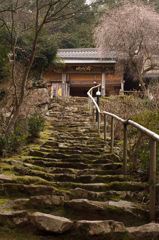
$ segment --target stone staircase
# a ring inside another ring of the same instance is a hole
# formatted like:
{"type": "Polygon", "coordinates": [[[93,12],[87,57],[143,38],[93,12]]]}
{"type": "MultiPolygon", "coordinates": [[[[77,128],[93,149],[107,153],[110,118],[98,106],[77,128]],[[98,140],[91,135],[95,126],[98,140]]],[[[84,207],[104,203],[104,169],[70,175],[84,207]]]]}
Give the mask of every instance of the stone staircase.
{"type": "Polygon", "coordinates": [[[45,134],[45,141],[41,142],[30,150],[28,155],[6,159],[1,159],[0,190],[1,201],[0,208],[0,230],[9,223],[14,228],[20,227],[25,230],[29,227],[32,235],[38,239],[83,239],[99,240],[106,239],[114,240],[123,239],[159,239],[159,225],[156,223],[149,223],[149,213],[147,205],[143,201],[144,199],[148,200],[148,193],[149,187],[147,183],[141,182],[137,182],[129,175],[126,176],[122,175],[122,160],[119,156],[109,153],[109,136],[105,144],[102,135],[98,137],[96,124],[92,122],[92,117],[87,110],[88,102],[87,98],[70,97],[58,100],[58,103],[52,103],[47,118],[50,124],[45,134]]]}

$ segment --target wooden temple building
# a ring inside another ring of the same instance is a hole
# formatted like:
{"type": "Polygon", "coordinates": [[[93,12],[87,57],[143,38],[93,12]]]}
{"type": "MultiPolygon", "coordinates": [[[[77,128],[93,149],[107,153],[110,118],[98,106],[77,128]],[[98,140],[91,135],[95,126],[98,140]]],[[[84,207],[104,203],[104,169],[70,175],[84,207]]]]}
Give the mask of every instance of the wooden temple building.
{"type": "Polygon", "coordinates": [[[113,53],[108,53],[105,57],[101,59],[98,54],[98,49],[92,48],[87,49],[60,49],[58,52],[58,56],[63,60],[63,64],[59,63],[56,68],[50,68],[46,71],[44,76],[45,80],[47,80],[50,91],[51,97],[59,95],[66,96],[83,96],[81,97],[87,96],[87,91],[92,87],[101,83],[101,96],[107,96],[119,94],[121,89],[122,91],[124,86],[123,77],[121,73],[115,70],[116,59],[113,57],[113,53]]]}

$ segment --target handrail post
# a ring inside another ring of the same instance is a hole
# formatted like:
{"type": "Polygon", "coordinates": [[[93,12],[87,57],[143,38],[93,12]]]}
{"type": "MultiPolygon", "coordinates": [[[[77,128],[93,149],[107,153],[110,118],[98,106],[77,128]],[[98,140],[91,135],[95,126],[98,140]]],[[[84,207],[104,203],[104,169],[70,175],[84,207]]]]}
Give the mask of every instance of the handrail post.
{"type": "Polygon", "coordinates": [[[93,106],[93,124],[95,120],[95,106],[93,106]]]}
{"type": "Polygon", "coordinates": [[[104,114],[104,140],[106,143],[106,139],[107,129],[107,116],[108,115],[104,114]]]}
{"type": "Polygon", "coordinates": [[[88,102],[88,108],[90,111],[90,103],[91,99],[89,97],[88,102]]]}
{"type": "Polygon", "coordinates": [[[113,153],[114,141],[114,119],[112,116],[111,121],[111,147],[110,152],[113,153]]]}
{"type": "Polygon", "coordinates": [[[123,151],[123,174],[126,175],[127,173],[127,126],[128,125],[124,124],[124,136],[123,151]]]}
{"type": "Polygon", "coordinates": [[[156,187],[156,141],[154,141],[151,137],[150,140],[150,219],[151,221],[155,221],[155,203],[156,187]]]}
{"type": "Polygon", "coordinates": [[[101,116],[99,112],[98,113],[98,135],[100,135],[100,124],[101,116]]]}
{"type": "MultiPolygon", "coordinates": [[[[91,115],[92,105],[92,100],[90,98],[90,105],[89,110],[91,115]]],[[[92,91],[90,92],[91,94],[92,97],[92,91]]]]}

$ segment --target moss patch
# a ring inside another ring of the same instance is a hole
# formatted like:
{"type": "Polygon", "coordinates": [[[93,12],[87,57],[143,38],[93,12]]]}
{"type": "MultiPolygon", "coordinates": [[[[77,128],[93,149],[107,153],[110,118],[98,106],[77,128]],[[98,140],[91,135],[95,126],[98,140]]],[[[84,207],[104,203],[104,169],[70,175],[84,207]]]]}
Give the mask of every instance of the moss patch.
{"type": "Polygon", "coordinates": [[[41,185],[45,185],[49,186],[53,185],[53,184],[39,177],[29,176],[14,176],[16,177],[11,178],[19,184],[23,184],[27,185],[30,184],[41,185]]]}

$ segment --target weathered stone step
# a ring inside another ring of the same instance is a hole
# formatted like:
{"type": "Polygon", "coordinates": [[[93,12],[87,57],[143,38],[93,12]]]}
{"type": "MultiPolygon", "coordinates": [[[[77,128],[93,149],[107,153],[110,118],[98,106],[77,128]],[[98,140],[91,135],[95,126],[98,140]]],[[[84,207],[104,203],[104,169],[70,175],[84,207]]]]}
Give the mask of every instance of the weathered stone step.
{"type": "Polygon", "coordinates": [[[120,158],[114,154],[110,154],[105,151],[100,153],[101,154],[97,154],[99,152],[95,152],[96,154],[91,154],[87,153],[81,154],[81,152],[80,150],[76,151],[79,153],[74,154],[73,152],[72,154],[70,153],[64,152],[66,153],[61,153],[59,149],[55,150],[55,152],[51,151],[50,152],[45,149],[42,150],[44,151],[34,150],[30,150],[30,156],[34,156],[31,158],[33,159],[33,157],[37,157],[38,159],[38,157],[42,159],[43,157],[43,160],[48,158],[57,159],[68,159],[66,160],[75,159],[73,160],[79,159],[77,160],[81,159],[81,162],[83,159],[92,160],[111,160],[115,162],[120,162],[120,158]]]}
{"type": "Polygon", "coordinates": [[[78,153],[74,154],[75,153],[70,154],[72,153],[60,153],[60,151],[58,152],[55,151],[55,152],[50,151],[49,153],[47,152],[34,150],[30,150],[30,151],[29,155],[32,156],[44,158],[62,159],[67,159],[69,162],[69,159],[81,159],[81,162],[83,158],[86,158],[88,160],[95,160],[99,159],[103,160],[105,159],[109,159],[109,158],[106,152],[100,153],[102,154],[97,154],[97,151],[96,154],[90,154],[88,153],[82,154],[80,150],[78,150],[78,153]]]}
{"type": "MultiPolygon", "coordinates": [[[[81,154],[80,152],[77,154],[70,154],[58,153],[50,152],[50,153],[46,155],[46,156],[46,158],[50,158],[63,159],[68,159],[69,162],[69,159],[81,159],[81,162],[83,158],[87,158],[87,160],[91,160],[104,159],[108,159],[107,154],[105,152],[100,154],[95,154],[95,157],[94,154],[87,154],[89,153],[81,154]]],[[[35,155],[32,154],[31,156],[37,156],[35,152],[35,155]]],[[[44,156],[45,156],[45,155],[42,155],[44,156]]]]}
{"type": "Polygon", "coordinates": [[[59,141],[59,139],[62,140],[62,139],[67,140],[74,140],[74,141],[78,140],[82,141],[80,140],[88,140],[89,137],[87,136],[80,136],[82,137],[78,136],[80,137],[75,137],[67,135],[68,136],[59,136],[61,137],[56,139],[59,141]]]}
{"type": "Polygon", "coordinates": [[[50,142],[52,141],[46,142],[43,146],[43,147],[50,146],[59,146],[60,143],[61,147],[63,143],[64,144],[74,147],[72,146],[80,146],[81,148],[84,147],[92,148],[96,148],[100,150],[100,149],[104,149],[106,146],[106,145],[103,141],[102,139],[101,142],[93,141],[81,141],[67,140],[67,142],[64,140],[60,139],[60,141],[56,139],[53,140],[55,141],[50,142]]]}
{"type": "MultiPolygon", "coordinates": [[[[56,153],[65,154],[80,154],[80,155],[86,154],[97,155],[101,155],[99,154],[103,153],[94,149],[90,150],[92,149],[82,149],[66,148],[61,148],[47,149],[43,147],[41,147],[41,151],[46,152],[50,152],[52,154],[58,154],[56,153]]],[[[104,153],[104,150],[103,152],[104,153]]]]}
{"type": "Polygon", "coordinates": [[[140,225],[148,223],[148,214],[147,210],[144,209],[136,204],[130,202],[124,201],[112,201],[104,202],[94,201],[90,201],[86,199],[76,199],[65,202],[64,206],[67,208],[71,209],[71,211],[74,211],[74,218],[77,219],[94,220],[98,219],[103,220],[113,220],[123,222],[124,225],[128,227],[133,225],[134,226],[140,226],[140,225]]]}
{"type": "Polygon", "coordinates": [[[142,194],[137,194],[136,192],[126,191],[114,191],[112,190],[104,192],[99,192],[89,191],[85,189],[79,188],[74,188],[76,189],[72,189],[69,191],[73,193],[74,195],[75,193],[76,198],[81,198],[91,200],[98,200],[102,201],[115,200],[113,199],[120,200],[127,200],[131,201],[136,199],[136,201],[142,200],[143,196],[142,194]]]}
{"type": "Polygon", "coordinates": [[[56,174],[46,173],[41,171],[35,170],[30,170],[24,167],[15,166],[14,169],[17,172],[21,175],[37,176],[48,181],[64,181],[71,182],[69,181],[84,183],[101,183],[99,182],[107,183],[117,181],[130,181],[131,179],[130,177],[122,175],[105,175],[107,176],[101,175],[102,176],[96,175],[79,175],[81,176],[74,174],[66,174],[60,173],[62,174],[56,174]]]}
{"type": "Polygon", "coordinates": [[[76,173],[76,175],[93,174],[104,175],[108,174],[113,175],[120,174],[122,173],[122,169],[120,168],[121,169],[111,170],[113,169],[107,170],[91,169],[84,169],[82,170],[69,168],[65,168],[49,167],[45,167],[46,172],[51,173],[67,173],[69,174],[76,173]]]}
{"type": "Polygon", "coordinates": [[[65,188],[67,189],[82,188],[90,191],[101,192],[105,192],[110,190],[119,191],[127,191],[138,192],[146,190],[149,187],[148,184],[144,183],[139,183],[133,182],[135,183],[129,182],[112,182],[107,184],[105,183],[83,183],[65,182],[54,182],[54,186],[56,186],[65,189],[65,188]]]}
{"type": "Polygon", "coordinates": [[[71,123],[70,125],[70,122],[65,123],[61,122],[62,123],[57,122],[56,124],[56,128],[54,126],[54,129],[59,129],[57,128],[60,127],[70,128],[74,128],[78,127],[82,128],[84,124],[84,122],[82,123],[77,123],[79,122],[75,123],[71,123]]]}
{"type": "MultiPolygon", "coordinates": [[[[89,175],[77,175],[75,172],[73,175],[73,172],[68,174],[64,173],[56,174],[47,173],[42,171],[34,170],[32,170],[28,168],[20,166],[15,166],[14,169],[17,172],[22,176],[28,175],[31,176],[35,176],[40,177],[48,181],[72,181],[76,182],[87,183],[87,182],[91,183],[95,182],[96,183],[100,182],[107,183],[114,181],[130,181],[131,179],[130,177],[121,175],[105,175],[107,176],[101,175],[89,175]]],[[[12,179],[12,177],[11,176],[10,179],[10,183],[12,179]]]]}
{"type": "Polygon", "coordinates": [[[55,141],[53,142],[47,142],[41,146],[41,149],[45,149],[47,150],[52,148],[53,150],[57,149],[61,150],[65,150],[69,151],[76,150],[85,151],[87,153],[95,151],[95,148],[99,150],[97,151],[100,152],[104,152],[108,149],[106,149],[106,145],[104,144],[93,145],[89,145],[81,144],[73,142],[62,142],[55,141]],[[98,146],[98,148],[96,147],[98,146]]]}
{"type": "Polygon", "coordinates": [[[117,181],[121,182],[126,181],[130,181],[130,177],[125,177],[122,175],[111,175],[113,176],[109,175],[105,176],[93,175],[85,175],[77,176],[74,174],[55,174],[54,177],[55,180],[60,181],[68,181],[66,182],[70,181],[84,183],[107,183],[117,181]]]}
{"type": "Polygon", "coordinates": [[[84,123],[89,121],[89,119],[83,118],[84,119],[80,118],[80,119],[76,117],[72,116],[73,117],[69,116],[63,116],[62,118],[62,122],[60,118],[59,119],[58,124],[56,125],[60,125],[63,124],[63,120],[67,126],[67,123],[71,124],[70,123],[70,121],[74,122],[75,120],[77,123],[77,125],[81,123],[84,123]]]}
{"type": "Polygon", "coordinates": [[[42,185],[37,186],[33,184],[28,185],[22,184],[17,184],[13,183],[13,184],[6,183],[4,184],[0,184],[0,196],[5,197],[3,196],[10,197],[16,197],[14,198],[20,197],[20,198],[32,196],[39,195],[47,195],[54,194],[56,190],[57,189],[53,186],[40,186],[42,185]]]}
{"type": "Polygon", "coordinates": [[[54,158],[50,158],[36,159],[32,158],[32,160],[38,160],[36,161],[40,160],[48,162],[59,162],[64,163],[69,161],[70,162],[77,162],[75,163],[79,162],[81,163],[81,162],[85,164],[94,164],[103,163],[101,164],[113,163],[113,161],[109,159],[100,159],[100,158],[96,160],[97,159],[93,159],[95,160],[87,159],[84,154],[84,157],[82,154],[82,158],[68,158],[70,159],[66,158],[62,159],[54,158]]]}
{"type": "Polygon", "coordinates": [[[35,160],[29,161],[31,160],[26,160],[26,162],[30,163],[30,162],[36,165],[47,167],[51,167],[66,168],[84,169],[92,169],[90,168],[97,169],[101,169],[105,170],[114,169],[118,169],[122,167],[122,165],[118,164],[109,163],[103,164],[98,163],[96,164],[88,164],[81,162],[67,162],[69,161],[63,162],[56,162],[40,160],[35,160]]]}

